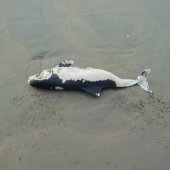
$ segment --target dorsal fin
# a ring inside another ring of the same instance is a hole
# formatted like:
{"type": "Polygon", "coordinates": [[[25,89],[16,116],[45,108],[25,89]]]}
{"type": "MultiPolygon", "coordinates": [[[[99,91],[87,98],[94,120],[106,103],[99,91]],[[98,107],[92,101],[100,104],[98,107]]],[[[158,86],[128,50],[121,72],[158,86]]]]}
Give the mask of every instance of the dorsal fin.
{"type": "Polygon", "coordinates": [[[89,94],[94,96],[98,96],[98,98],[101,94],[101,88],[96,86],[91,86],[93,87],[82,87],[81,89],[89,94]]]}
{"type": "Polygon", "coordinates": [[[64,61],[60,63],[59,63],[58,67],[68,67],[74,64],[74,61],[72,60],[66,60],[64,61]]]}

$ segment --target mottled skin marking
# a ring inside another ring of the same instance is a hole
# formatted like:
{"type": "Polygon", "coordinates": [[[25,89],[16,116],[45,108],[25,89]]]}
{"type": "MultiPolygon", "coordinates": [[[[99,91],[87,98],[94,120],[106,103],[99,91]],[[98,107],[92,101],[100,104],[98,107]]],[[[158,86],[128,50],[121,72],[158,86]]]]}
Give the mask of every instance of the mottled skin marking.
{"type": "Polygon", "coordinates": [[[84,80],[85,79],[75,81],[73,80],[68,80],[64,83],[62,83],[62,81],[56,74],[52,74],[52,75],[49,79],[41,80],[31,80],[30,83],[31,86],[40,88],[49,89],[56,89],[56,87],[61,87],[66,90],[82,90],[88,92],[84,89],[93,87],[95,89],[91,92],[89,92],[91,95],[100,96],[100,93],[102,89],[109,88],[114,88],[116,87],[116,83],[114,81],[110,80],[104,80],[92,82],[84,80]],[[97,87],[99,89],[101,89],[96,92],[97,87]]]}

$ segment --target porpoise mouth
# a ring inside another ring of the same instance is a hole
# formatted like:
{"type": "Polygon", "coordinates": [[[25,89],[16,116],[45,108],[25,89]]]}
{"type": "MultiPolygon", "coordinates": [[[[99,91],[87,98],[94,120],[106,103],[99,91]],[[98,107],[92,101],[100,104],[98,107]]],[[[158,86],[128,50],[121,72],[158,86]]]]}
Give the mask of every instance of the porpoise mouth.
{"type": "Polygon", "coordinates": [[[35,80],[36,78],[36,81],[38,76],[40,76],[38,74],[36,75],[30,76],[28,79],[28,84],[30,84],[31,80],[35,80]]]}
{"type": "Polygon", "coordinates": [[[44,70],[39,74],[34,75],[29,77],[28,80],[28,84],[30,84],[31,80],[41,80],[48,79],[53,73],[51,69],[47,69],[49,70],[44,70]]]}

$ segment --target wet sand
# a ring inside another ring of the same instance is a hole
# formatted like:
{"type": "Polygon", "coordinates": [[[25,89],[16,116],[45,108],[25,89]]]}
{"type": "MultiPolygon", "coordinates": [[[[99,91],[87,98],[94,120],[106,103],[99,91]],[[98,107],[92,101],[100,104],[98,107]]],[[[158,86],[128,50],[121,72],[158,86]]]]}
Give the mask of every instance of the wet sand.
{"type": "Polygon", "coordinates": [[[127,0],[115,1],[90,0],[80,1],[76,0],[68,1],[62,1],[52,0],[48,2],[44,0],[14,0],[10,2],[0,2],[0,128],[0,170],[71,170],[75,169],[84,170],[114,170],[170,170],[170,142],[170,60],[169,56],[170,24],[169,18],[170,10],[170,3],[166,1],[141,1],[127,0]],[[65,59],[73,59],[76,66],[101,68],[109,71],[123,78],[136,78],[143,68],[153,69],[148,78],[150,86],[154,93],[153,95],[146,93],[138,86],[116,90],[105,90],[99,98],[92,97],[82,92],[64,91],[51,91],[31,88],[27,83],[28,76],[39,72],[43,69],[52,67],[65,59]]]}

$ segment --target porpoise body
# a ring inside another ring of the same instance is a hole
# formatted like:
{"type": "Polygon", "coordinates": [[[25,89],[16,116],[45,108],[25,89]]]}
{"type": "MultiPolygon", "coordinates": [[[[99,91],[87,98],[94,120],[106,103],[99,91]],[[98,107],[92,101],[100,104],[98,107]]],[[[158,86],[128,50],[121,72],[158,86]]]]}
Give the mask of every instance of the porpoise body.
{"type": "Polygon", "coordinates": [[[137,84],[143,89],[148,92],[153,93],[150,89],[146,78],[147,76],[150,71],[150,69],[146,69],[136,78],[138,79],[124,79],[120,78],[112,73],[101,69],[91,68],[84,68],[76,67],[72,66],[74,62],[71,60],[65,60],[59,64],[55,67],[50,69],[44,70],[39,74],[34,75],[29,77],[28,82],[31,86],[39,88],[51,89],[56,90],[81,90],[86,92],[91,95],[96,96],[100,96],[103,89],[110,88],[118,88],[129,87],[137,84]]]}

